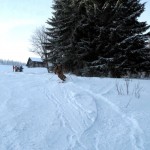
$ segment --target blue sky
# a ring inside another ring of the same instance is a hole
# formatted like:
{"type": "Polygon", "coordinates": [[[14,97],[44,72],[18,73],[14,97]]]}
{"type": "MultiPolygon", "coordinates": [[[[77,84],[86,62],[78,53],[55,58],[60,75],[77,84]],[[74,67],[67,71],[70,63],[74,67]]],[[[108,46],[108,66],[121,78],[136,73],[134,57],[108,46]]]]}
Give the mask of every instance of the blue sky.
{"type": "MultiPolygon", "coordinates": [[[[48,18],[51,18],[51,13],[52,9],[51,8],[53,0],[27,0],[23,1],[19,0],[0,0],[1,5],[0,20],[1,20],[0,25],[0,42],[1,40],[0,49],[0,59],[21,61],[22,62],[26,62],[28,58],[28,57],[33,56],[31,57],[36,57],[38,56],[32,53],[28,51],[31,47],[31,43],[30,40],[31,36],[37,28],[43,25],[46,25],[45,21],[46,22],[48,18]]],[[[143,21],[147,21],[148,24],[150,24],[150,16],[149,18],[150,10],[150,1],[147,0],[147,4],[146,3],[145,11],[138,20],[143,21]]],[[[142,0],[142,2],[145,2],[146,0],[142,0]]]]}
{"type": "Polygon", "coordinates": [[[150,26],[150,0],[141,0],[142,3],[146,2],[145,6],[145,10],[141,15],[139,19],[141,21],[147,21],[147,22],[150,26]]]}
{"type": "Polygon", "coordinates": [[[23,1],[19,0],[0,0],[1,6],[0,21],[1,19],[0,26],[0,42],[1,40],[0,49],[0,59],[4,59],[15,60],[23,62],[27,61],[28,57],[33,56],[37,57],[36,55],[30,52],[29,53],[29,49],[31,44],[30,40],[31,36],[37,28],[41,26],[46,24],[47,19],[51,17],[51,12],[52,0],[27,0],[23,1]]]}

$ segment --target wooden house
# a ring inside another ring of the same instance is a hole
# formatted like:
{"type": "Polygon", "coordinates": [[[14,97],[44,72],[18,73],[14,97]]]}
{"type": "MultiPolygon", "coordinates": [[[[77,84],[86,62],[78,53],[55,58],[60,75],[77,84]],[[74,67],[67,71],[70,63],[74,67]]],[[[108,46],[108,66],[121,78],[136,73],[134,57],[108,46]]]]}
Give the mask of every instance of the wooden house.
{"type": "Polygon", "coordinates": [[[41,58],[37,58],[29,57],[26,65],[28,67],[47,67],[46,61],[45,63],[41,58]]]}

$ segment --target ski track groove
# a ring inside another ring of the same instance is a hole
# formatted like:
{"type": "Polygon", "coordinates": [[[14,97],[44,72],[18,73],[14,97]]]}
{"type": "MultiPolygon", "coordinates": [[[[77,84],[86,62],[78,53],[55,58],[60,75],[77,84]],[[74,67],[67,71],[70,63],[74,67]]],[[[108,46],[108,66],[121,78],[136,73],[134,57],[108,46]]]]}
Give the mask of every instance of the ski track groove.
{"type": "MultiPolygon", "coordinates": [[[[64,126],[62,127],[69,127],[67,128],[71,129],[72,133],[71,135],[67,135],[69,136],[68,141],[70,143],[69,141],[72,140],[74,140],[73,144],[74,142],[76,146],[76,143],[82,147],[83,148],[85,149],[85,146],[82,145],[79,140],[80,140],[80,138],[82,134],[83,133],[78,133],[78,131],[72,127],[67,118],[64,114],[65,114],[64,105],[63,107],[64,101],[62,104],[61,100],[62,99],[58,97],[57,98],[56,93],[52,93],[49,95],[50,92],[47,91],[49,91],[48,89],[45,93],[47,98],[52,101],[55,105],[55,106],[57,109],[57,117],[64,126]],[[73,137],[75,138],[72,138],[73,137]]],[[[66,91],[64,87],[64,89],[60,88],[60,92],[63,92],[64,97],[65,97],[64,99],[66,100],[66,104],[72,104],[69,106],[71,106],[80,114],[81,118],[85,116],[83,116],[83,111],[85,115],[86,114],[86,117],[91,121],[89,122],[93,122],[93,120],[85,113],[87,113],[87,110],[83,109],[79,103],[77,103],[74,99],[73,101],[74,95],[72,98],[72,95],[68,94],[71,92],[66,91]]],[[[88,125],[89,126],[83,119],[82,120],[87,128],[88,125]]],[[[75,146],[71,146],[71,150],[73,147],[75,146]]],[[[84,133],[84,130],[83,131],[84,133]]]]}
{"type": "Polygon", "coordinates": [[[51,97],[49,97],[48,92],[47,93],[45,88],[45,94],[48,99],[53,102],[54,105],[55,105],[56,108],[57,108],[56,114],[57,114],[57,117],[59,119],[60,123],[62,125],[62,127],[65,127],[65,125],[66,123],[65,123],[65,118],[63,117],[63,114],[61,114],[61,112],[60,112],[60,107],[58,102],[54,95],[50,95],[51,97]],[[64,118],[64,119],[63,118],[64,118]]]}
{"type": "MultiPolygon", "coordinates": [[[[93,119],[89,117],[90,116],[86,114],[91,112],[85,109],[83,108],[85,107],[81,107],[84,105],[81,105],[81,104],[77,102],[75,96],[76,98],[76,93],[74,94],[74,92],[70,91],[72,92],[65,90],[65,87],[64,89],[65,97],[68,101],[67,102],[72,104],[70,105],[74,107],[74,109],[75,109],[79,112],[80,116],[82,116],[84,118],[83,114],[85,114],[85,115],[93,124],[94,120],[93,119]],[[73,93],[73,94],[69,94],[72,93],[73,93]]],[[[84,125],[87,126],[89,126],[89,124],[88,124],[83,120],[84,121],[84,125]]]]}
{"type": "MultiPolygon", "coordinates": [[[[77,101],[73,100],[74,97],[73,97],[68,94],[70,96],[66,97],[69,101],[69,103],[71,103],[73,107],[77,110],[82,118],[84,118],[83,114],[84,113],[88,119],[92,122],[94,122],[92,118],[88,117],[90,116],[86,114],[89,112],[81,106],[77,101]],[[82,111],[83,113],[81,113],[82,111]]],[[[84,119],[83,121],[85,125],[85,126],[89,126],[85,121],[84,119]]]]}
{"type": "MultiPolygon", "coordinates": [[[[108,93],[111,88],[109,90],[103,91],[103,92],[99,94],[93,93],[91,91],[83,89],[82,87],[81,89],[85,91],[91,95],[93,95],[95,98],[95,103],[97,103],[96,100],[100,99],[102,100],[110,106],[116,113],[122,117],[127,124],[129,124],[130,131],[130,135],[133,146],[135,150],[144,150],[144,143],[141,137],[141,135],[143,132],[138,123],[134,118],[128,116],[120,110],[118,106],[111,102],[106,98],[102,95],[105,95],[106,91],[108,93]]],[[[84,131],[86,132],[94,125],[97,120],[97,118],[90,127],[86,130],[84,131]]],[[[98,150],[98,140],[95,145],[95,149],[98,150]]],[[[81,87],[75,86],[78,88],[79,88],[81,87]]],[[[96,106],[98,106],[97,104],[96,106]]],[[[97,109],[98,111],[98,108],[97,109]]]]}
{"type": "Polygon", "coordinates": [[[130,135],[133,142],[133,145],[135,145],[135,149],[138,150],[144,150],[144,146],[143,142],[144,143],[141,137],[140,136],[142,133],[143,132],[138,123],[134,118],[128,116],[120,110],[118,106],[108,100],[108,99],[101,95],[98,95],[96,96],[100,98],[113,108],[114,111],[117,112],[120,116],[121,114],[121,116],[127,124],[130,123],[130,128],[131,130],[130,135]]]}
{"type": "MultiPolygon", "coordinates": [[[[63,92],[66,94],[64,94],[65,96],[65,100],[66,98],[67,102],[73,104],[70,106],[72,106],[78,111],[79,111],[80,114],[83,114],[80,112],[84,111],[85,114],[86,112],[80,105],[80,104],[74,101],[72,101],[74,97],[70,96],[70,90],[69,92],[64,88],[63,92]]],[[[78,131],[77,131],[71,127],[71,126],[68,120],[65,118],[67,120],[67,124],[69,124],[69,126],[74,133],[75,133],[76,137],[75,141],[73,142],[75,143],[71,150],[77,145],[81,145],[79,146],[83,149],[81,150],[86,150],[86,146],[83,145],[80,141],[80,139],[82,135],[85,131],[86,129],[82,131],[83,132],[78,135],[78,131]]],[[[58,101],[60,100],[56,98],[54,99],[59,103],[58,101]]],[[[61,112],[63,111],[64,112],[63,108],[61,106],[62,111],[61,112]]],[[[93,123],[91,124],[90,125],[89,127],[88,125],[88,129],[91,125],[92,126],[93,123]]],[[[96,120],[93,121],[92,119],[92,122],[95,122],[96,120]]],[[[97,113],[96,116],[95,118],[97,118],[97,113]]],[[[88,116],[87,118],[89,118],[88,116]]],[[[54,98],[54,95],[53,96],[54,98]]]]}
{"type": "MultiPolygon", "coordinates": [[[[57,106],[59,114],[63,114],[61,115],[62,117],[62,121],[63,119],[65,123],[64,123],[66,128],[69,128],[72,132],[72,134],[67,136],[69,136],[69,138],[67,138],[67,139],[69,143],[69,150],[71,146],[72,147],[73,147],[71,143],[73,143],[71,142],[76,143],[78,141],[78,137],[77,134],[78,136],[78,131],[74,129],[71,125],[69,121],[65,116],[64,114],[64,110],[62,106],[61,108],[61,105],[56,97],[54,95],[52,96],[53,100],[57,102],[57,106]],[[72,138],[73,137],[75,138],[72,138]]],[[[59,115],[58,118],[59,120],[59,115]]]]}
{"type": "MultiPolygon", "coordinates": [[[[73,134],[72,135],[68,135],[69,137],[76,137],[77,131],[73,129],[68,120],[64,115],[64,113],[60,103],[59,104],[59,100],[57,99],[55,94],[51,94],[49,97],[48,93],[50,92],[46,92],[46,94],[47,98],[53,102],[57,109],[56,113],[57,115],[57,117],[60,121],[62,125],[62,127],[64,127],[65,129],[65,127],[70,129],[71,130],[73,134]]],[[[68,138],[68,142],[70,139],[71,138],[68,138]]],[[[77,138],[73,138],[75,139],[77,138]]]]}

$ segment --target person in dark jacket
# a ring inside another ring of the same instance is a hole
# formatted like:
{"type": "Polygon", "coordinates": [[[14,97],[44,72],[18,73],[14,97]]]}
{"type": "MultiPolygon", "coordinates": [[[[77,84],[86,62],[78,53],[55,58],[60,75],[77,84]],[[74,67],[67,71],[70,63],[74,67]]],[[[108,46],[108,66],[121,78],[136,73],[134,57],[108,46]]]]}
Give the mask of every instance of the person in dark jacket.
{"type": "Polygon", "coordinates": [[[65,81],[66,77],[63,72],[63,69],[62,64],[58,63],[54,69],[54,73],[58,75],[58,76],[61,80],[65,81]]]}
{"type": "Polygon", "coordinates": [[[21,65],[19,69],[20,71],[21,73],[23,71],[23,67],[21,65]]]}

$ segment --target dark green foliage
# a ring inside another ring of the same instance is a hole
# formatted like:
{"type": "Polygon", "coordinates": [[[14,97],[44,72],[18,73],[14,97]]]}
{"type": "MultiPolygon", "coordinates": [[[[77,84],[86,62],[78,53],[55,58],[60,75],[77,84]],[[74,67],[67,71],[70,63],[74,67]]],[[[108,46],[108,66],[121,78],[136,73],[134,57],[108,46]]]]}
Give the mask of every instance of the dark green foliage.
{"type": "Polygon", "coordinates": [[[54,11],[54,17],[50,19],[46,22],[51,26],[47,29],[47,33],[49,37],[49,43],[46,44],[47,50],[49,50],[49,61],[55,63],[58,61],[63,63],[68,71],[74,72],[75,74],[87,76],[107,76],[120,77],[127,74],[128,71],[132,74],[138,74],[138,72],[142,72],[150,70],[149,51],[145,46],[145,42],[148,37],[145,31],[150,27],[144,22],[139,22],[138,18],[144,10],[144,4],[140,4],[140,0],[109,0],[105,1],[89,0],[56,0],[53,7],[54,11]]]}
{"type": "Polygon", "coordinates": [[[72,48],[71,38],[73,33],[73,29],[72,31],[73,26],[75,26],[75,19],[72,18],[72,9],[71,2],[68,0],[60,0],[62,1],[56,0],[54,5],[53,8],[55,10],[53,18],[48,20],[47,22],[51,27],[52,28],[48,28],[48,32],[47,33],[50,37],[49,43],[47,44],[47,48],[50,49],[51,53],[50,59],[53,63],[60,62],[60,61],[65,63],[66,61],[68,62],[74,56],[70,52],[72,48]]]}

